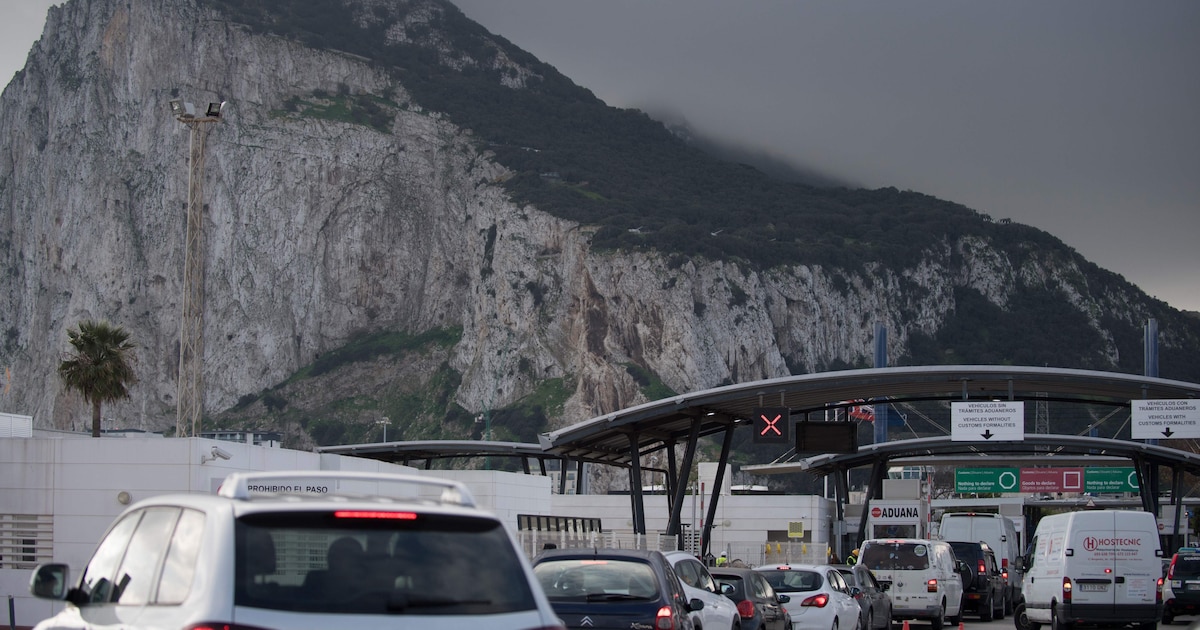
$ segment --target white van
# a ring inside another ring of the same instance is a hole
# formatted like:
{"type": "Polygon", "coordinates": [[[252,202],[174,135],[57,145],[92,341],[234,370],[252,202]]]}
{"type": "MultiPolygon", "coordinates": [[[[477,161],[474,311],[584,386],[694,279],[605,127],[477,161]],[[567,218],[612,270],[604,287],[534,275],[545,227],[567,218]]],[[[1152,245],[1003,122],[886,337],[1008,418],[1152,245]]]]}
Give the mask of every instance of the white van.
{"type": "Polygon", "coordinates": [[[890,585],[887,590],[892,602],[892,619],[897,622],[905,620],[928,620],[931,624],[931,630],[941,630],[946,621],[956,624],[962,620],[963,572],[970,569],[964,564],[957,561],[948,542],[905,538],[901,539],[871,539],[863,542],[858,562],[871,570],[880,583],[890,585]]]}
{"type": "Polygon", "coordinates": [[[1149,512],[1114,510],[1094,510],[1063,513],[1042,517],[1029,546],[1030,553],[1022,558],[1023,568],[1024,611],[1030,630],[1037,630],[1041,624],[1050,624],[1054,628],[1064,628],[1077,623],[1123,626],[1129,624],[1148,630],[1155,628],[1161,615],[1161,594],[1157,586],[1161,575],[1161,552],[1156,517],[1149,512]]]}
{"type": "Polygon", "coordinates": [[[1016,562],[1022,553],[1015,525],[1010,518],[998,514],[968,512],[964,513],[946,513],[941,517],[938,537],[946,541],[984,542],[993,550],[1005,581],[1005,592],[1004,615],[1012,614],[1013,607],[1021,598],[1022,576],[1016,568],[1016,562]]]}

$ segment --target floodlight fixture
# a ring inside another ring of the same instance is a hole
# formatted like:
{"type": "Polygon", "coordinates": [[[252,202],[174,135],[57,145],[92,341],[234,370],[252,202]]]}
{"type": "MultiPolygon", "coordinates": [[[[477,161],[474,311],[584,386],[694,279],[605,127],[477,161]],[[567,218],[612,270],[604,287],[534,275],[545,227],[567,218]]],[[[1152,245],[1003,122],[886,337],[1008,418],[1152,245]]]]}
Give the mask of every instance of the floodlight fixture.
{"type": "Polygon", "coordinates": [[[225,100],[220,102],[209,102],[206,114],[207,117],[216,118],[220,117],[226,104],[225,100]]]}
{"type": "Polygon", "coordinates": [[[183,101],[180,99],[174,99],[168,102],[173,114],[178,118],[182,119],[195,117],[195,107],[192,103],[183,101]]]}

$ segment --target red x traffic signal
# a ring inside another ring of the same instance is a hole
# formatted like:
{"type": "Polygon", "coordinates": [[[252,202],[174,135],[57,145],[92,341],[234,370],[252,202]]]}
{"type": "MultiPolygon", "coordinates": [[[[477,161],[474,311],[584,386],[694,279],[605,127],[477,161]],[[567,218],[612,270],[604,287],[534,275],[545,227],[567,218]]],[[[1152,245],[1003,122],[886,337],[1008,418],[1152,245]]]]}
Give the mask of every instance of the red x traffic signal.
{"type": "Polygon", "coordinates": [[[755,408],[753,412],[754,442],[767,444],[772,443],[791,443],[791,430],[790,409],[783,407],[773,407],[769,408],[755,408]]]}

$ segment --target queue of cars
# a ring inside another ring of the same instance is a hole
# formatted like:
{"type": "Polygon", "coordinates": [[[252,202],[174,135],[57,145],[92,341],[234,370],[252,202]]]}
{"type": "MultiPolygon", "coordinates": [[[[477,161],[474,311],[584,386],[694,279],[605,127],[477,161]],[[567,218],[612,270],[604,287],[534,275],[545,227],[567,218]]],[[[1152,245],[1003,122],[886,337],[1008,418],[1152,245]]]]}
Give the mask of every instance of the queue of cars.
{"type": "Polygon", "coordinates": [[[135,503],[118,516],[77,578],[64,564],[42,564],[33,573],[29,590],[36,596],[66,602],[66,608],[34,630],[101,627],[254,630],[265,628],[460,628],[468,625],[519,630],[611,629],[698,630],[887,630],[904,619],[926,619],[934,630],[974,613],[983,621],[1004,617],[1011,605],[1018,630],[1118,622],[1147,628],[1200,612],[1200,549],[1179,549],[1160,574],[1156,522],[1150,513],[1102,510],[1044,516],[1025,555],[1011,558],[1011,567],[1024,573],[1021,600],[1011,602],[1009,575],[988,542],[874,538],[863,543],[857,565],[774,564],[754,568],[708,567],[690,553],[611,549],[549,549],[529,563],[498,517],[478,509],[463,483],[423,476],[310,471],[230,474],[215,495],[163,495],[135,503]],[[406,487],[401,493],[384,490],[394,484],[406,487]]]}

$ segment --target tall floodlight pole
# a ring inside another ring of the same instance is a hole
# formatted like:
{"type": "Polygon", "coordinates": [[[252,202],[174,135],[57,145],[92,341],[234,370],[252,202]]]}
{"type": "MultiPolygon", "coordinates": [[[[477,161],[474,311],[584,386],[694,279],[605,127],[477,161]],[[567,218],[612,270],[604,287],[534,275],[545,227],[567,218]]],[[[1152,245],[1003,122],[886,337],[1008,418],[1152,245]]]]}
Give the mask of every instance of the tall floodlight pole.
{"type": "Polygon", "coordinates": [[[176,99],[168,103],[177,120],[189,127],[189,176],[183,283],[180,331],[176,434],[179,438],[198,435],[203,406],[203,362],[204,338],[203,321],[204,299],[203,180],[207,124],[219,122],[225,103],[210,103],[204,115],[198,117],[194,104],[176,99]]]}

